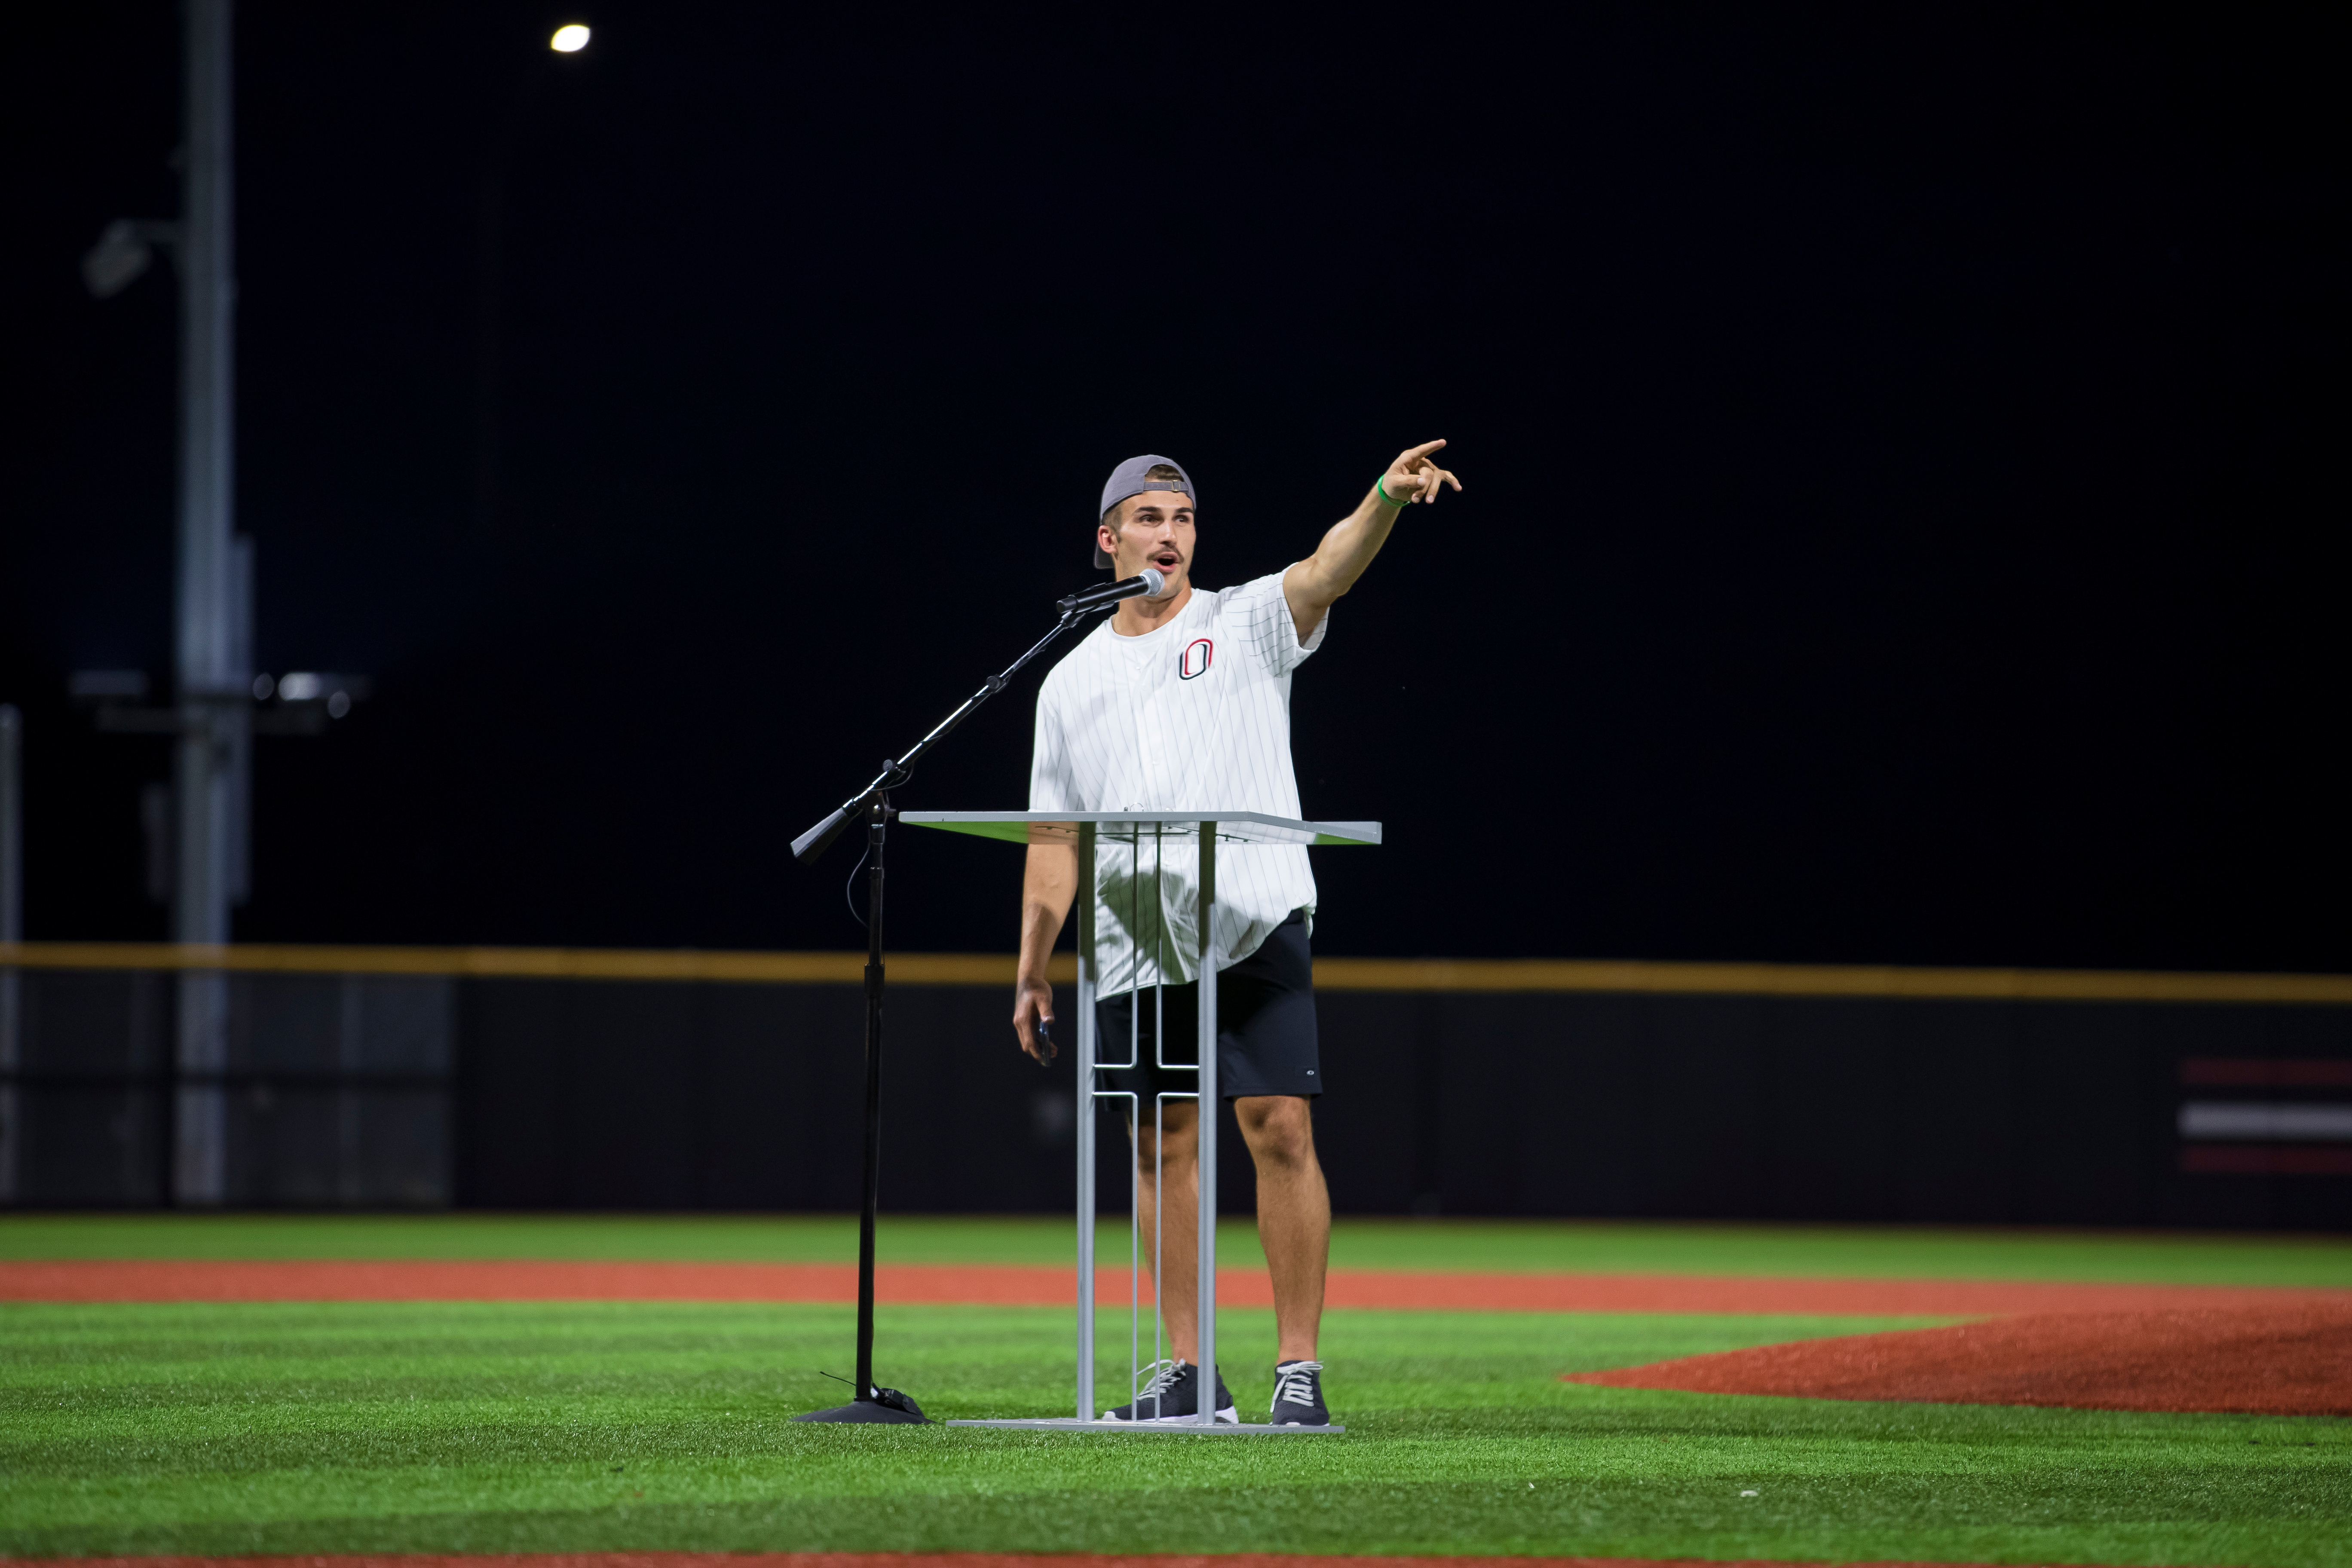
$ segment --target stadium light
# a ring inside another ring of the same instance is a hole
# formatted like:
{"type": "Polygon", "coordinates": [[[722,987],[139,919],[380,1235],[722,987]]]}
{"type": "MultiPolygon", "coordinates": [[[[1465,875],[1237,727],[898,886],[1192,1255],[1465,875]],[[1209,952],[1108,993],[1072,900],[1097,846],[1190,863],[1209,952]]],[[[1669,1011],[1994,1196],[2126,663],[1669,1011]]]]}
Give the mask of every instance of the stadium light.
{"type": "Polygon", "coordinates": [[[556,29],[550,40],[550,47],[555,52],[570,54],[578,52],[585,48],[590,41],[591,30],[587,26],[574,23],[562,26],[556,29]]]}
{"type": "Polygon", "coordinates": [[[325,713],[333,720],[348,716],[354,702],[371,695],[372,684],[366,677],[330,672],[291,671],[273,678],[266,674],[256,677],[252,690],[257,700],[268,700],[273,694],[282,707],[295,707],[323,702],[325,713]]]}
{"type": "Polygon", "coordinates": [[[175,247],[179,237],[179,225],[166,221],[119,219],[108,224],[97,243],[82,257],[81,270],[86,286],[92,296],[102,300],[118,294],[151,268],[154,247],[175,247]]]}

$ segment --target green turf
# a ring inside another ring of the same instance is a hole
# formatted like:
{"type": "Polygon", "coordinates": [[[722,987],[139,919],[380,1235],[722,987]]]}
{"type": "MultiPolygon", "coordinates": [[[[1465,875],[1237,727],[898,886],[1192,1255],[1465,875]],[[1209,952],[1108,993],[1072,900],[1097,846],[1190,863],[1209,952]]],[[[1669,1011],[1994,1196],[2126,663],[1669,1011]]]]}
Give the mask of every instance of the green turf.
{"type": "MultiPolygon", "coordinates": [[[[0,1310],[0,1552],[35,1553],[635,1549],[949,1549],[1517,1552],[2006,1562],[2352,1564],[2352,1422],[1833,1403],[1649,1393],[1561,1384],[1559,1372],[1888,1325],[1857,1319],[1359,1312],[1334,1314],[1324,1351],[1345,1437],[1266,1439],[798,1426],[788,1414],[837,1398],[851,1324],[846,1308],[795,1305],[15,1305],[0,1310]]],[[[1066,1396],[1067,1311],[932,1307],[884,1310],[881,1373],[943,1415],[1058,1413],[1066,1396]]],[[[1268,1314],[1224,1313],[1228,1366],[1245,1408],[1267,1398],[1268,1314]]]]}
{"type": "MultiPolygon", "coordinates": [[[[1570,1269],[1764,1275],[1958,1278],[2352,1287],[2352,1239],[2108,1232],[2077,1233],[1879,1227],[1636,1224],[1614,1222],[1353,1220],[1339,1223],[1332,1246],[1335,1267],[1397,1268],[1570,1269]]],[[[0,1217],[0,1258],[630,1258],[849,1261],[856,1258],[856,1222],[840,1216],[487,1216],[22,1215],[0,1217]]],[[[1067,1263],[1074,1255],[1068,1221],[1051,1217],[986,1219],[885,1216],[879,1245],[884,1261],[1067,1263]]],[[[1253,1226],[1238,1222],[1223,1227],[1220,1255],[1237,1264],[1260,1261],[1253,1226]]],[[[1104,1256],[1124,1255],[1124,1226],[1105,1228],[1104,1256]]]]}

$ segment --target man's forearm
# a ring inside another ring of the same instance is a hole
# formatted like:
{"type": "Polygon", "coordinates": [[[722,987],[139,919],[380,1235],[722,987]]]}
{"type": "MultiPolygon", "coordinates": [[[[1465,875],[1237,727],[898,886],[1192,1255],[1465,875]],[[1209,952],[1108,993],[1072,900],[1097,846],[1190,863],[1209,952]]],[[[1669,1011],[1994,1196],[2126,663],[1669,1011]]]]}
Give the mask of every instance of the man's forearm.
{"type": "Polygon", "coordinates": [[[1066,915],[1053,911],[1043,900],[1024,897],[1017,973],[1023,977],[1042,977],[1045,973],[1052,950],[1066,915]]]}
{"type": "Polygon", "coordinates": [[[1392,530],[1402,508],[1382,499],[1376,486],[1369,490],[1356,510],[1328,531],[1313,555],[1291,567],[1285,578],[1284,586],[1301,642],[1312,635],[1325,613],[1363,574],[1392,530]]]}
{"type": "Polygon", "coordinates": [[[1032,845],[1024,872],[1018,973],[1024,977],[1044,978],[1055,943],[1073,901],[1077,879],[1076,849],[1059,846],[1032,845]]]}
{"type": "Polygon", "coordinates": [[[1309,563],[1317,569],[1318,584],[1332,601],[1345,594],[1370,563],[1391,532],[1402,509],[1381,499],[1376,487],[1369,490],[1356,510],[1328,531],[1309,563]]]}

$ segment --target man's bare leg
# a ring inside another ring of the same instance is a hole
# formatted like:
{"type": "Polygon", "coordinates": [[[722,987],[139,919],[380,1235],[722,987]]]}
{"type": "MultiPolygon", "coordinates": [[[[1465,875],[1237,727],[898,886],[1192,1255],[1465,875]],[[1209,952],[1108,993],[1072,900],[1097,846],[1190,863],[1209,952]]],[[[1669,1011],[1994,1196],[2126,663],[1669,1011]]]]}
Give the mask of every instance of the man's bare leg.
{"type": "Polygon", "coordinates": [[[1155,1175],[1155,1131],[1148,1102],[1132,1137],[1139,1173],[1139,1220],[1145,1265],[1151,1270],[1172,1357],[1197,1364],[1198,1121],[1193,1101],[1170,1101],[1164,1108],[1165,1137],[1159,1174],[1155,1175]],[[1155,1215],[1165,1221],[1155,1237],[1155,1215]]]}
{"type": "Polygon", "coordinates": [[[1277,1321],[1278,1362],[1315,1360],[1324,1300],[1330,1226],[1328,1190],[1314,1148],[1310,1101],[1295,1096],[1253,1096],[1234,1100],[1236,1117],[1255,1162],[1261,1245],[1269,1263],[1277,1321]]]}

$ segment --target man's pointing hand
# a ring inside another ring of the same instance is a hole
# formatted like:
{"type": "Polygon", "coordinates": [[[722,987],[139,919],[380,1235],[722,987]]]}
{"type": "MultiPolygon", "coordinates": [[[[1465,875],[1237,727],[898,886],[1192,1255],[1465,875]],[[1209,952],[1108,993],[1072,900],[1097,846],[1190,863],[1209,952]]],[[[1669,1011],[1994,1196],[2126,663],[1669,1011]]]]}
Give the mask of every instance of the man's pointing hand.
{"type": "Polygon", "coordinates": [[[1458,493],[1463,488],[1454,474],[1437,466],[1431,455],[1448,445],[1441,438],[1405,450],[1391,464],[1381,480],[1381,488],[1398,504],[1433,503],[1443,486],[1450,483],[1458,493]]]}

